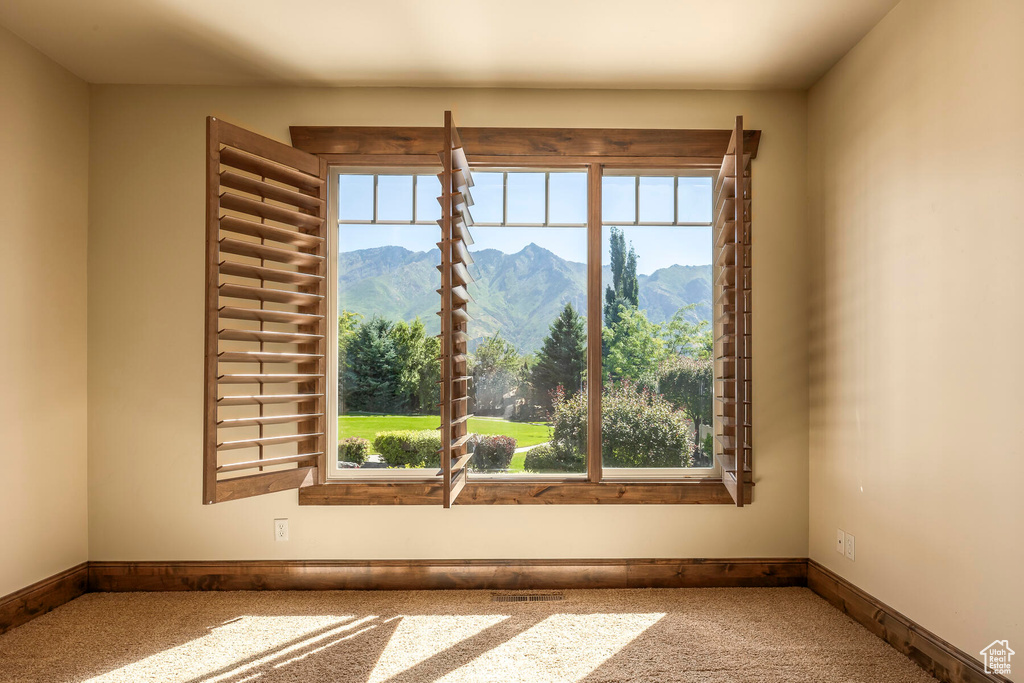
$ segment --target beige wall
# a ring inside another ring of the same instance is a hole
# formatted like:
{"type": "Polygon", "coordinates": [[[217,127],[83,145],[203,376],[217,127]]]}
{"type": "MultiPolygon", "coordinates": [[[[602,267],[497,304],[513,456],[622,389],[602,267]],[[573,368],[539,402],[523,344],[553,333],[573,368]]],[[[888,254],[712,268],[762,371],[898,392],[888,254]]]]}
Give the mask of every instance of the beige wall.
{"type": "Polygon", "coordinates": [[[87,560],[86,413],[86,289],[88,130],[88,86],[4,29],[0,28],[0,231],[4,264],[0,271],[0,356],[4,360],[0,385],[0,507],[0,596],[87,560]]]}
{"type": "Polygon", "coordinates": [[[810,556],[971,654],[998,638],[1024,645],[1024,543],[1024,418],[1021,303],[1024,214],[1022,210],[1024,139],[1017,128],[1024,105],[1024,4],[1015,1],[905,0],[811,91],[809,103],[811,230],[815,237],[811,348],[810,556]],[[850,562],[833,551],[837,527],[856,535],[856,562],[850,562]]]}
{"type": "Polygon", "coordinates": [[[90,265],[90,557],[95,560],[275,558],[458,558],[806,556],[807,547],[807,396],[805,200],[805,97],[804,93],[531,91],[356,89],[348,90],[93,86],[91,116],[90,265]],[[294,491],[207,507],[201,505],[204,210],[204,119],[208,113],[286,141],[290,124],[439,125],[448,106],[465,126],[583,126],[728,128],[738,112],[764,133],[757,163],[757,306],[754,328],[758,450],[756,504],[747,508],[688,506],[588,506],[404,507],[299,507],[294,491]],[[274,517],[289,517],[291,541],[276,544],[271,533],[274,517]]]}

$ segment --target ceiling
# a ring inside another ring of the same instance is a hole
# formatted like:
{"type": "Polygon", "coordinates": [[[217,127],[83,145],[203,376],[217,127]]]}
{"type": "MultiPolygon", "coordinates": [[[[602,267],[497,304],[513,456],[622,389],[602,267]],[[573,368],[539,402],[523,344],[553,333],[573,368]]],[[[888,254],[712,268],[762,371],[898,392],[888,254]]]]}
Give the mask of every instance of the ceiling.
{"type": "Polygon", "coordinates": [[[898,0],[478,0],[451,3],[435,0],[18,0],[0,2],[0,23],[88,82],[141,84],[455,86],[760,89],[803,88],[810,86],[895,5],[898,0]]]}

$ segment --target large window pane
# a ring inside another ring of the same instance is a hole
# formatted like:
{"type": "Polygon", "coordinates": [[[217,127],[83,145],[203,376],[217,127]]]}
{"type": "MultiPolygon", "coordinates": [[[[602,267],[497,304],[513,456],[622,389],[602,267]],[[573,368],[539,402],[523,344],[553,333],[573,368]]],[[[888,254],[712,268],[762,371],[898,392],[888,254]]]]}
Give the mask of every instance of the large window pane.
{"type": "Polygon", "coordinates": [[[602,380],[602,455],[604,468],[672,468],[711,465],[712,384],[711,331],[712,300],[711,229],[707,227],[645,226],[604,227],[603,234],[603,285],[607,290],[603,311],[602,380]]]}
{"type": "Polygon", "coordinates": [[[586,473],[587,400],[585,391],[587,278],[586,255],[586,228],[479,227],[474,228],[475,282],[470,288],[476,302],[470,303],[470,369],[473,379],[470,389],[470,432],[478,435],[472,468],[494,474],[549,473],[586,473]]]}
{"type": "MultiPolygon", "coordinates": [[[[435,337],[439,332],[437,289],[440,283],[437,228],[424,225],[340,225],[338,229],[338,439],[342,446],[364,438],[363,448],[338,448],[339,465],[347,469],[358,464],[366,471],[391,467],[437,468],[426,456],[421,462],[410,456],[395,439],[380,441],[377,435],[403,429],[437,435],[438,413],[439,342],[435,337]]],[[[423,453],[431,449],[432,441],[421,445],[423,453]]]]}

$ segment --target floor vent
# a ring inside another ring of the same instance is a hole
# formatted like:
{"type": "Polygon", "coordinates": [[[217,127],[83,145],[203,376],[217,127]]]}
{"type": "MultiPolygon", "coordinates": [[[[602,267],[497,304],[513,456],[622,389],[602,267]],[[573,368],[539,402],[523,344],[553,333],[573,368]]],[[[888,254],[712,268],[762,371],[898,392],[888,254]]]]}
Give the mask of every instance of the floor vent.
{"type": "Polygon", "coordinates": [[[541,602],[560,601],[565,599],[564,592],[545,592],[543,593],[492,593],[492,602],[510,603],[531,602],[541,602]]]}

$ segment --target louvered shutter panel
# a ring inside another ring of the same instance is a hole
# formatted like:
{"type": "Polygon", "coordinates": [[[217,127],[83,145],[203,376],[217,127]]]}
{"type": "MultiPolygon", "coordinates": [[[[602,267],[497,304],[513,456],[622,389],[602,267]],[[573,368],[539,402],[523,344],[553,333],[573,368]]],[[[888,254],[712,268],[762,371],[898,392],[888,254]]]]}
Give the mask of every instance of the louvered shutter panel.
{"type": "Polygon", "coordinates": [[[742,116],[738,118],[716,182],[716,204],[714,228],[715,283],[717,295],[714,308],[715,362],[715,453],[722,470],[723,482],[738,507],[750,501],[752,482],[751,355],[751,188],[750,155],[744,153],[742,116]]]}
{"type": "Polygon", "coordinates": [[[450,508],[465,485],[468,477],[468,465],[472,456],[468,426],[469,385],[467,331],[470,319],[466,306],[471,299],[467,289],[473,279],[468,270],[472,260],[467,247],[473,243],[469,228],[473,224],[469,209],[473,202],[470,192],[473,183],[469,166],[457,128],[453,124],[451,112],[446,110],[444,120],[444,147],[440,154],[443,170],[438,176],[441,182],[442,194],[438,199],[442,209],[442,217],[438,222],[441,228],[441,241],[437,243],[441,253],[441,310],[439,314],[441,318],[441,472],[443,487],[443,507],[450,508]]]}
{"type": "Polygon", "coordinates": [[[203,503],[208,504],[315,484],[325,480],[326,426],[325,326],[326,322],[326,163],[315,156],[211,117],[207,119],[207,188],[205,426],[203,503]]]}

